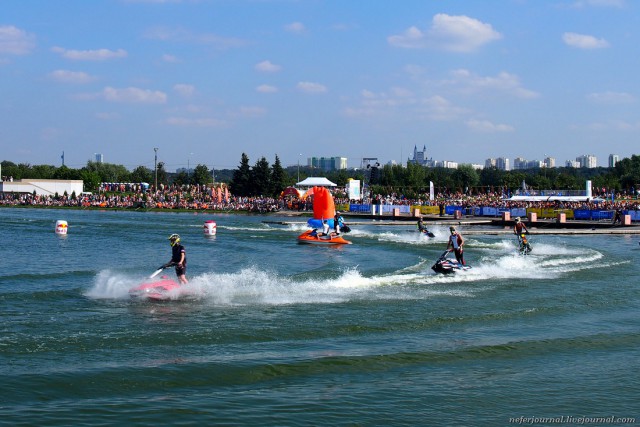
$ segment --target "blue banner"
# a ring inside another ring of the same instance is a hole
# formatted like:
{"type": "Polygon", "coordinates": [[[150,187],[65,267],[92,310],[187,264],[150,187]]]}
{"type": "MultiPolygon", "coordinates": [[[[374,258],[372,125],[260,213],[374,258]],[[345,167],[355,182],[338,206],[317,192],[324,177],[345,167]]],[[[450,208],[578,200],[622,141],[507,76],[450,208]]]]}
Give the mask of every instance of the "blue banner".
{"type": "Polygon", "coordinates": [[[363,213],[370,213],[371,211],[371,205],[367,204],[350,204],[349,206],[349,210],[350,212],[363,213]]]}

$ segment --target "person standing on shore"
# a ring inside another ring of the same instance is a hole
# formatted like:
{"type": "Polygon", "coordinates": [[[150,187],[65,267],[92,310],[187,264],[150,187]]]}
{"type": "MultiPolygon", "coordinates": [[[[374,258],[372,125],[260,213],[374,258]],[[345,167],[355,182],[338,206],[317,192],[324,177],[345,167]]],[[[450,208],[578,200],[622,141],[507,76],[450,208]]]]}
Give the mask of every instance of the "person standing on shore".
{"type": "Polygon", "coordinates": [[[166,268],[172,265],[175,265],[176,274],[179,280],[180,284],[187,284],[188,282],[186,276],[186,268],[187,264],[186,251],[183,245],[180,244],[181,240],[180,236],[177,234],[173,234],[169,236],[169,240],[172,248],[172,257],[169,263],[165,264],[166,268]]]}

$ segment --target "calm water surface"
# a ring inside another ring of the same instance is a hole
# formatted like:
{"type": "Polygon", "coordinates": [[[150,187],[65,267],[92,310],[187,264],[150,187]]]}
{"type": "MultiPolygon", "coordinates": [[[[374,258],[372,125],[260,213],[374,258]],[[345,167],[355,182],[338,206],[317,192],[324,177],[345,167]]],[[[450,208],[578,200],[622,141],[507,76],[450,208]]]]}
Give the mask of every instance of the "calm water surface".
{"type": "Polygon", "coordinates": [[[468,235],[465,256],[473,270],[451,277],[436,275],[429,269],[446,245],[446,229],[434,227],[435,240],[416,235],[414,223],[391,226],[355,225],[348,238],[355,244],[338,248],[298,245],[295,237],[306,229],[303,219],[291,226],[264,222],[291,218],[236,215],[12,209],[0,209],[3,236],[2,255],[5,265],[0,274],[0,424],[61,426],[136,425],[376,426],[381,425],[508,425],[511,417],[624,417],[640,419],[640,247],[636,236],[530,236],[534,252],[528,257],[517,256],[514,236],[468,235]],[[189,283],[175,300],[158,303],[131,300],[127,292],[171,257],[167,236],[178,232],[187,250],[189,283]],[[214,239],[203,236],[203,222],[214,219],[219,233],[214,239]],[[69,221],[68,237],[54,235],[55,221],[69,221]]]}

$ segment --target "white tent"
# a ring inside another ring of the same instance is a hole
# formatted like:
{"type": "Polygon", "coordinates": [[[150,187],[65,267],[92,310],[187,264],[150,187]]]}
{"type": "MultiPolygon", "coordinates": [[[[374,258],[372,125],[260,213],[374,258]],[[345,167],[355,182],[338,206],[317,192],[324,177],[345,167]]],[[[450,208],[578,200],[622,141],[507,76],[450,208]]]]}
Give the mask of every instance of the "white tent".
{"type": "Polygon", "coordinates": [[[297,186],[306,187],[320,186],[321,187],[334,187],[338,185],[330,181],[324,177],[309,177],[304,180],[296,184],[297,186]]]}

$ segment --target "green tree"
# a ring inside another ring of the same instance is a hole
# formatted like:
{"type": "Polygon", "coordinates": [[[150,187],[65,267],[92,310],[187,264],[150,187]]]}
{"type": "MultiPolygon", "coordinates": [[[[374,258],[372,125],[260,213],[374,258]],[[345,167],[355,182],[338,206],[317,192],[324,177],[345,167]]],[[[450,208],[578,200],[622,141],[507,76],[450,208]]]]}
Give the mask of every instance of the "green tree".
{"type": "Polygon", "coordinates": [[[123,165],[117,165],[109,163],[104,163],[88,161],[85,167],[86,170],[96,172],[100,175],[102,182],[131,182],[130,173],[123,165]]]}
{"type": "Polygon", "coordinates": [[[383,166],[381,171],[380,176],[379,182],[381,186],[385,186],[389,187],[396,186],[405,185],[406,183],[404,179],[404,168],[400,167],[400,168],[396,167],[399,165],[390,165],[388,164],[383,166]]]}
{"type": "Polygon", "coordinates": [[[176,174],[173,180],[173,183],[177,185],[188,185],[190,182],[190,178],[186,171],[185,170],[181,170],[180,172],[176,174]]]}
{"type": "Polygon", "coordinates": [[[57,169],[53,175],[53,179],[64,180],[69,180],[82,179],[79,170],[72,169],[64,165],[57,169]]]}
{"type": "Polygon", "coordinates": [[[347,183],[350,177],[347,173],[347,171],[343,169],[339,169],[341,170],[337,170],[332,173],[327,177],[330,181],[334,182],[337,186],[342,187],[346,186],[347,183]]]}
{"type": "Polygon", "coordinates": [[[100,177],[98,173],[82,169],[80,172],[81,179],[83,180],[83,186],[85,191],[89,191],[94,192],[98,191],[101,181],[100,177]]]}
{"type": "Polygon", "coordinates": [[[288,186],[289,177],[283,168],[280,161],[278,156],[276,154],[274,163],[271,170],[272,196],[276,197],[288,186]]]}
{"type": "Polygon", "coordinates": [[[273,191],[272,188],[270,165],[264,156],[256,162],[251,172],[251,181],[252,185],[250,195],[258,196],[259,195],[271,195],[273,191]]]}
{"type": "Polygon", "coordinates": [[[52,179],[56,171],[56,167],[51,165],[34,165],[31,169],[32,174],[31,174],[30,178],[39,179],[52,179]]]}
{"type": "Polygon", "coordinates": [[[143,166],[138,166],[131,172],[130,176],[131,182],[138,183],[145,182],[149,184],[153,184],[154,180],[153,174],[151,170],[143,166]]]}
{"type": "Polygon", "coordinates": [[[482,169],[479,174],[480,181],[480,185],[484,186],[493,187],[499,187],[502,185],[503,177],[508,172],[495,168],[497,167],[491,167],[482,169]]]}
{"type": "Polygon", "coordinates": [[[566,172],[558,175],[554,184],[555,189],[570,189],[568,190],[578,189],[576,177],[572,174],[566,172]]]}
{"type": "Polygon", "coordinates": [[[2,177],[12,177],[15,179],[20,179],[18,175],[17,174],[18,169],[16,164],[10,161],[5,160],[0,163],[1,167],[2,177]]]}
{"type": "Polygon", "coordinates": [[[250,195],[251,173],[251,169],[249,165],[249,160],[248,156],[244,153],[242,153],[239,167],[234,171],[229,186],[231,193],[237,196],[245,197],[250,195]]]}
{"type": "Polygon", "coordinates": [[[623,159],[616,164],[614,168],[619,180],[621,187],[625,189],[629,189],[633,188],[637,191],[639,190],[637,186],[640,184],[640,156],[636,155],[632,155],[631,158],[627,158],[623,159]]]}
{"type": "Polygon", "coordinates": [[[519,171],[509,171],[511,172],[504,175],[502,185],[508,189],[512,192],[522,187],[522,183],[524,180],[526,184],[526,176],[523,172],[519,171]]]}
{"type": "Polygon", "coordinates": [[[452,170],[447,168],[440,167],[430,168],[426,171],[425,182],[433,181],[436,192],[440,192],[445,193],[453,190],[455,186],[452,178],[452,170]]]}
{"type": "Polygon", "coordinates": [[[198,164],[193,171],[191,182],[192,184],[203,185],[207,184],[212,182],[212,177],[208,169],[205,165],[198,164]]]}
{"type": "Polygon", "coordinates": [[[454,179],[456,187],[461,188],[464,193],[468,193],[471,189],[473,187],[477,186],[480,181],[479,176],[476,170],[471,165],[467,164],[460,164],[458,168],[454,170],[452,178],[454,179]]]}
{"type": "MultiPolygon", "coordinates": [[[[416,192],[420,192],[424,188],[428,182],[426,179],[426,169],[424,166],[414,163],[408,163],[406,169],[406,173],[403,180],[407,186],[414,188],[416,192]]],[[[396,165],[401,169],[403,169],[401,165],[396,165]]],[[[402,180],[402,175],[398,174],[401,176],[402,180]]]]}
{"type": "Polygon", "coordinates": [[[8,161],[9,165],[8,164],[5,170],[5,166],[4,162],[2,172],[3,176],[12,177],[16,180],[24,179],[28,178],[32,178],[32,173],[31,165],[23,163],[16,165],[8,161]]]}

